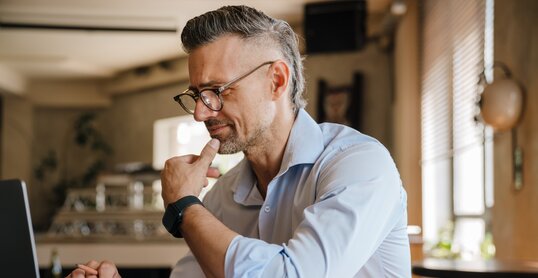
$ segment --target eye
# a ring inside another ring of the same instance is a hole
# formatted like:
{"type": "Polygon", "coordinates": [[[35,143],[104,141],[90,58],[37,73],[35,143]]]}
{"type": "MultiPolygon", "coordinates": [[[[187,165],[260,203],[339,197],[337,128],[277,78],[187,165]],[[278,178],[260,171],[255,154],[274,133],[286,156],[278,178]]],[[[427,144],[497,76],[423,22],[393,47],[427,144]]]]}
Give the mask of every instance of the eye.
{"type": "Polygon", "coordinates": [[[227,88],[221,92],[221,94],[222,96],[226,96],[230,94],[231,90],[231,88],[229,87],[227,88]]]}

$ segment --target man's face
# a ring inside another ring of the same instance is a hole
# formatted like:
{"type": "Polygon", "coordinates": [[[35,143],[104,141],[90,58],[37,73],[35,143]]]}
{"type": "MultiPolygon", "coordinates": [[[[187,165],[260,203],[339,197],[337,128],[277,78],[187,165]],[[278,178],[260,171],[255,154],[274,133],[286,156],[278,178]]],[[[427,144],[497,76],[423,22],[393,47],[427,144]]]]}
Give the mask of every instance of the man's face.
{"type": "MultiPolygon", "coordinates": [[[[195,120],[204,122],[211,137],[219,139],[221,143],[219,153],[226,154],[235,153],[263,143],[268,132],[272,120],[271,105],[271,81],[269,77],[271,66],[267,64],[222,92],[223,107],[221,111],[214,111],[209,109],[198,99],[194,114],[195,120]]],[[[253,43],[246,42],[236,36],[223,36],[217,40],[193,51],[189,57],[189,72],[191,86],[200,90],[204,88],[217,88],[237,77],[242,75],[263,63],[271,60],[272,53],[258,49],[253,43]]]]}

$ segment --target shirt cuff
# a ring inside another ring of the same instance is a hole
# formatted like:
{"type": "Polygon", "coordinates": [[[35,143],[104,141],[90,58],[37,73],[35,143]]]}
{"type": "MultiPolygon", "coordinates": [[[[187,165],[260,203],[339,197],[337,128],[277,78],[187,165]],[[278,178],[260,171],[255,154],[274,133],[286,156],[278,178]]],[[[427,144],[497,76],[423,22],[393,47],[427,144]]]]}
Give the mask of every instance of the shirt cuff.
{"type": "Polygon", "coordinates": [[[274,244],[269,244],[261,240],[249,238],[241,236],[236,236],[229,245],[225,257],[225,277],[261,277],[266,266],[283,250],[282,246],[274,244]]]}

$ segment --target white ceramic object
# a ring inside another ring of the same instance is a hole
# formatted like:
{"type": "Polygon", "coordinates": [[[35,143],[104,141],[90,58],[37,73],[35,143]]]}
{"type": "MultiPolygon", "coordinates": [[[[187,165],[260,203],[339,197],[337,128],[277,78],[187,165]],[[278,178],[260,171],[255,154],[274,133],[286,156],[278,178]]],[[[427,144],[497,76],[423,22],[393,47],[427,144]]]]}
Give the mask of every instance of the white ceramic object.
{"type": "Polygon", "coordinates": [[[481,115],[485,123],[493,127],[497,131],[505,131],[513,128],[517,123],[522,113],[523,107],[523,93],[520,87],[513,79],[505,78],[501,78],[488,85],[485,87],[481,97],[481,115]]]}

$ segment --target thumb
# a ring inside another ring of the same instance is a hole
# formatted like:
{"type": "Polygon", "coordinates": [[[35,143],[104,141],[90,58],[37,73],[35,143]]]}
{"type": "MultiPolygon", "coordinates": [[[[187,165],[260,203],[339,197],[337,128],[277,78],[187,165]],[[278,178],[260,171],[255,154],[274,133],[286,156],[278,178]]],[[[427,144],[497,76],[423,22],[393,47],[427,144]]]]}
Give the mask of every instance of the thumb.
{"type": "Polygon", "coordinates": [[[220,141],[217,139],[211,139],[206,145],[201,152],[199,161],[203,163],[208,167],[209,167],[211,163],[218,151],[220,145],[220,141]]]}

